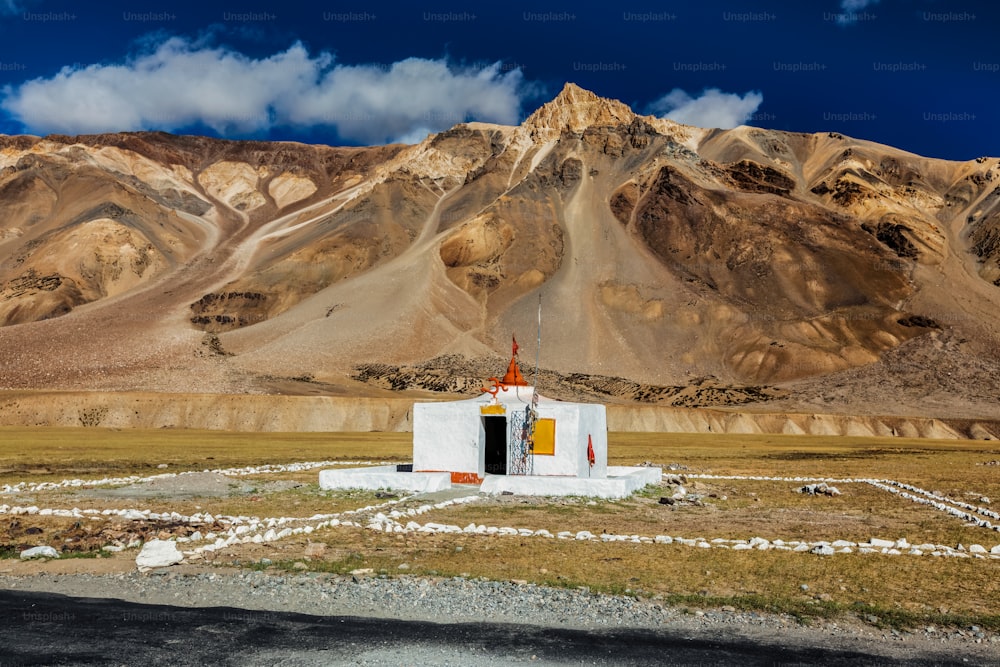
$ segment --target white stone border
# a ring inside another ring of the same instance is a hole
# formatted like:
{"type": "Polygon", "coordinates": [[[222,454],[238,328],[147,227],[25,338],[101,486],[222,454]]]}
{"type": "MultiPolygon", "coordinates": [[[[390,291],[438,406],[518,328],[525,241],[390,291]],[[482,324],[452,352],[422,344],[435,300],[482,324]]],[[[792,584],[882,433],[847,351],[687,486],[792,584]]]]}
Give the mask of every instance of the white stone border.
{"type": "Polygon", "coordinates": [[[64,488],[85,488],[105,486],[121,486],[194,474],[213,473],[236,477],[263,474],[306,471],[321,467],[351,465],[386,465],[392,462],[354,461],[320,461],[285,464],[271,464],[223,469],[205,469],[198,471],[187,471],[176,473],[164,473],[148,476],[134,476],[103,478],[94,480],[72,479],[65,479],[58,482],[20,482],[13,485],[7,484],[0,486],[0,495],[53,490],[64,488]]]}
{"type": "Polygon", "coordinates": [[[824,478],[714,475],[700,474],[689,474],[673,472],[668,475],[674,477],[683,476],[693,479],[770,481],[801,483],[816,483],[820,482],[841,484],[864,483],[914,502],[927,505],[981,527],[1000,532],[1000,526],[984,519],[979,519],[975,514],[1000,520],[1000,513],[933,493],[915,486],[892,480],[865,478],[824,478]]]}
{"type": "MultiPolygon", "coordinates": [[[[165,520],[196,525],[218,521],[230,525],[225,531],[175,539],[177,543],[211,542],[183,552],[187,558],[217,551],[239,544],[267,543],[328,528],[350,527],[395,533],[488,535],[532,537],[586,541],[676,544],[698,548],[717,548],[737,550],[806,552],[821,555],[857,553],[990,559],[1000,559],[1000,544],[989,550],[978,544],[953,547],[931,544],[912,545],[904,538],[893,540],[874,538],[860,543],[844,540],[806,542],[763,539],[689,538],[665,535],[652,536],[563,531],[554,534],[547,530],[470,524],[466,527],[430,522],[421,524],[411,519],[428,512],[480,500],[481,495],[463,497],[403,510],[381,511],[413,498],[411,496],[332,514],[317,514],[306,518],[280,517],[213,516],[209,512],[187,516],[175,512],[163,513],[132,509],[61,509],[0,505],[0,514],[52,516],[101,520],[114,516],[140,521],[165,520]],[[373,513],[364,524],[348,518],[373,513]]],[[[716,475],[675,472],[664,473],[663,477],[683,475],[691,479],[740,480],[803,483],[865,483],[915,502],[928,505],[980,526],[998,530],[997,526],[970,513],[997,518],[997,513],[892,480],[716,475]]],[[[223,474],[244,475],[304,470],[331,464],[325,461],[208,471],[223,474]]],[[[66,480],[67,484],[35,485],[35,490],[64,488],[79,480],[66,480]]],[[[143,481],[193,473],[185,472],[138,478],[117,478],[143,481]]]]}

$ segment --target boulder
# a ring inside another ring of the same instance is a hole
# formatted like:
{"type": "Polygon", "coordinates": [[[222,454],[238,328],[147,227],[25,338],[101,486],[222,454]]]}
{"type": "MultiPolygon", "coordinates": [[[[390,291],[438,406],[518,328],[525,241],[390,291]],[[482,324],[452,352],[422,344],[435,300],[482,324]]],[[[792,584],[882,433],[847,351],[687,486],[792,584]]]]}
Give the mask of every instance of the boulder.
{"type": "Polygon", "coordinates": [[[178,549],[175,542],[167,540],[152,540],[144,544],[136,559],[136,564],[140,572],[144,572],[154,568],[169,566],[183,561],[183,555],[178,549]]]}
{"type": "Polygon", "coordinates": [[[38,546],[24,550],[20,554],[20,558],[24,560],[38,558],[59,558],[59,553],[52,546],[38,546]]]}

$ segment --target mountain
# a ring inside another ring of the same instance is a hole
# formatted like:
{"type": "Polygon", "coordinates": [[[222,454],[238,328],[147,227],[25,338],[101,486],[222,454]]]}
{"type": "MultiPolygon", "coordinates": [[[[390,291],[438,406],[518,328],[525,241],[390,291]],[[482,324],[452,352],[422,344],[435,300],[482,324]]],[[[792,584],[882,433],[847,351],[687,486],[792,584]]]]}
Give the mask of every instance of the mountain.
{"type": "Polygon", "coordinates": [[[503,368],[512,333],[519,336],[526,375],[539,354],[539,384],[552,395],[688,405],[743,404],[768,409],[1000,419],[1000,159],[947,162],[832,133],[800,134],[752,128],[703,129],[636,114],[628,106],[570,85],[517,126],[463,123],[414,145],[345,148],[142,133],[0,138],[0,388],[189,392],[389,395],[401,391],[469,392],[503,368]],[[542,347],[534,345],[540,306],[542,347]]]}

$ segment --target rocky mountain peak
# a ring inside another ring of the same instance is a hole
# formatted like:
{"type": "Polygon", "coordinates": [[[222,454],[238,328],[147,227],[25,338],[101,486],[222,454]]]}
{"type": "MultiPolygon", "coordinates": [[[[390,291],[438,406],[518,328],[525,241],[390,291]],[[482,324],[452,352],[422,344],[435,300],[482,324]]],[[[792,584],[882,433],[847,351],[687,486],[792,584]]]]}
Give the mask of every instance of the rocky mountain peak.
{"type": "Polygon", "coordinates": [[[524,126],[534,131],[559,133],[566,129],[575,132],[581,132],[590,126],[605,126],[629,123],[637,116],[628,106],[619,101],[601,97],[572,83],[566,83],[561,92],[551,101],[543,105],[526,119],[524,126]]]}

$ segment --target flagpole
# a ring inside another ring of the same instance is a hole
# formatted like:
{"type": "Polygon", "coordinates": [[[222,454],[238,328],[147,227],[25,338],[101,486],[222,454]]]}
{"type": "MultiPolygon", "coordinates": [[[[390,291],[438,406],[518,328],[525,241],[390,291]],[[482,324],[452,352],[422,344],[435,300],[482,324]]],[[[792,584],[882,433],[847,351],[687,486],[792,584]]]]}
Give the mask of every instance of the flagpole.
{"type": "Polygon", "coordinates": [[[537,330],[536,359],[536,363],[533,383],[537,395],[540,351],[541,341],[542,304],[542,296],[539,292],[538,299],[537,330]]]}

